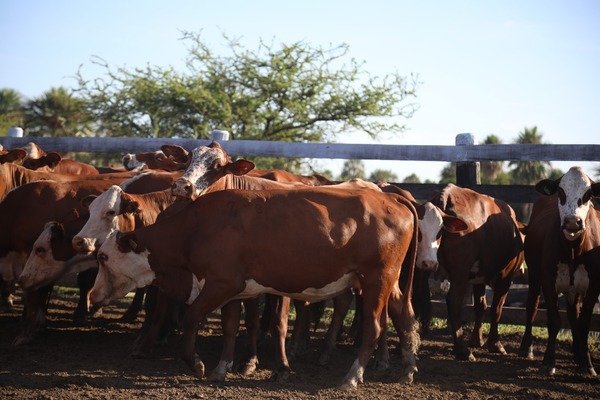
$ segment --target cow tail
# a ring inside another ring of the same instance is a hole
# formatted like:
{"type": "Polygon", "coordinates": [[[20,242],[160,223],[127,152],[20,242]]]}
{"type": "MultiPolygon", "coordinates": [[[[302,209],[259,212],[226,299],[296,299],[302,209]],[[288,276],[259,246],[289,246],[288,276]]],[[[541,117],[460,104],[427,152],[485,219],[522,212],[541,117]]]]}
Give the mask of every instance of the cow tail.
{"type": "Polygon", "coordinates": [[[402,293],[401,298],[399,324],[393,321],[400,340],[400,346],[402,354],[402,363],[401,382],[412,383],[414,373],[418,371],[416,363],[417,359],[417,354],[420,343],[419,324],[416,319],[412,304],[412,291],[414,275],[416,264],[418,241],[418,215],[413,203],[401,196],[397,197],[398,202],[404,204],[411,212],[413,216],[413,233],[409,249],[405,257],[402,268],[409,268],[406,275],[406,281],[404,287],[399,287],[402,293]]]}

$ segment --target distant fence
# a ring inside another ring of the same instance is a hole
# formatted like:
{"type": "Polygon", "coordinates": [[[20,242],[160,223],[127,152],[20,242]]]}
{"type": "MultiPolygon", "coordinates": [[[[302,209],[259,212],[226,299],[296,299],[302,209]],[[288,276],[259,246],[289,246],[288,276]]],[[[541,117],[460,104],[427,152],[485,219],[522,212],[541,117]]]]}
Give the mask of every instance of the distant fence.
{"type": "MultiPolygon", "coordinates": [[[[554,145],[550,144],[532,145],[505,144],[495,145],[477,145],[473,143],[473,136],[469,134],[459,134],[456,138],[456,145],[393,145],[371,144],[306,143],[237,140],[220,142],[221,146],[231,155],[240,157],[251,156],[266,156],[295,158],[380,160],[457,162],[457,182],[460,186],[476,188],[478,192],[498,198],[510,203],[532,203],[539,197],[531,185],[479,185],[479,161],[600,161],[600,145],[593,144],[567,145],[554,145]]],[[[196,147],[209,144],[212,140],[161,138],[132,138],[26,137],[0,137],[0,144],[9,149],[23,146],[33,141],[46,151],[68,152],[113,153],[132,153],[154,151],[164,144],[174,144],[190,150],[196,147]]],[[[436,189],[440,189],[445,185],[431,184],[411,184],[401,183],[402,187],[408,190],[418,199],[427,199],[436,189]]],[[[521,325],[525,320],[523,309],[505,308],[502,319],[503,323],[521,325]]],[[[434,313],[445,318],[445,306],[437,302],[434,306],[434,313]]],[[[540,310],[536,318],[536,325],[545,326],[545,310],[540,310]]],[[[600,331],[600,316],[595,313],[592,323],[592,331],[600,331]]],[[[465,313],[465,319],[469,320],[472,313],[465,313]]]]}

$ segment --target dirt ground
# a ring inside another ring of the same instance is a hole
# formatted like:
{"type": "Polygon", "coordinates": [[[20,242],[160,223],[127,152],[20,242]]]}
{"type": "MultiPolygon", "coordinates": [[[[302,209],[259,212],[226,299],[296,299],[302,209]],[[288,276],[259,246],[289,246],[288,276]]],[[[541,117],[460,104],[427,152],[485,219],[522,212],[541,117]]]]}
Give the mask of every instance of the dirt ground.
{"type": "MultiPolygon", "coordinates": [[[[274,342],[269,340],[260,347],[260,367],[250,378],[231,372],[223,384],[197,380],[188,374],[188,369],[178,357],[177,336],[173,336],[170,342],[154,351],[153,359],[134,359],[127,356],[142,319],[142,315],[132,324],[120,321],[126,303],[111,305],[87,326],[74,326],[71,319],[75,303],[72,298],[53,298],[50,307],[47,328],[32,344],[16,347],[10,345],[18,330],[21,305],[18,295],[14,310],[0,314],[0,399],[267,399],[492,399],[501,398],[524,399],[581,399],[600,398],[600,378],[580,377],[574,373],[575,367],[568,352],[569,342],[559,342],[557,374],[551,378],[538,373],[544,342],[537,340],[536,361],[525,360],[516,356],[520,335],[516,334],[504,338],[503,342],[509,354],[505,356],[489,354],[482,350],[475,350],[476,362],[458,362],[451,356],[450,337],[445,329],[434,329],[429,337],[423,339],[419,354],[418,372],[412,385],[397,384],[399,357],[393,353],[391,367],[387,372],[369,369],[365,372],[365,381],[356,391],[346,392],[337,389],[355,358],[356,351],[349,341],[340,343],[330,366],[323,367],[316,365],[317,345],[324,332],[320,330],[314,336],[315,349],[302,358],[289,360],[294,372],[285,383],[270,381],[270,369],[274,364],[274,342]]],[[[208,371],[215,367],[222,344],[217,316],[213,315],[200,339],[201,355],[208,371]]],[[[391,337],[391,349],[395,348],[396,338],[391,337]]],[[[597,360],[595,369],[600,370],[597,360]]]]}

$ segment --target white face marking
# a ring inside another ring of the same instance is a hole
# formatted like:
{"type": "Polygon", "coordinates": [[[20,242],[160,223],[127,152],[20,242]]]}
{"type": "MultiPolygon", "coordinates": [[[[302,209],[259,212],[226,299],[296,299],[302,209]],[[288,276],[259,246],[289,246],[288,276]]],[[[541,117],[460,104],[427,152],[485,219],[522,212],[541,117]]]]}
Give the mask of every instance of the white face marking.
{"type": "Polygon", "coordinates": [[[226,165],[227,161],[227,157],[221,148],[213,148],[206,146],[201,146],[192,150],[192,158],[189,166],[181,178],[176,181],[173,188],[173,195],[194,199],[203,194],[212,182],[208,182],[206,175],[212,169],[226,165]],[[185,189],[191,185],[191,191],[185,189]]]}
{"type": "Polygon", "coordinates": [[[145,163],[138,160],[137,159],[135,154],[129,153],[123,157],[122,161],[125,168],[126,169],[132,171],[140,171],[146,165],[145,163]]]}
{"type": "Polygon", "coordinates": [[[419,230],[421,238],[418,244],[417,253],[417,267],[427,270],[434,271],[439,267],[437,255],[440,244],[440,241],[438,235],[443,226],[443,219],[438,207],[427,201],[423,206],[425,210],[423,217],[419,222],[419,230]]]}
{"type": "Polygon", "coordinates": [[[269,293],[279,295],[286,295],[292,298],[299,300],[311,302],[315,302],[334,297],[342,293],[357,282],[357,277],[355,273],[347,273],[337,280],[328,284],[321,288],[308,288],[299,293],[286,293],[278,291],[273,288],[262,286],[253,279],[247,280],[245,289],[232,299],[239,299],[255,297],[263,293],[269,293]]]}
{"type": "Polygon", "coordinates": [[[0,259],[0,277],[4,280],[9,282],[14,281],[19,277],[22,272],[23,268],[28,256],[27,252],[21,252],[11,251],[5,256],[0,259]]]}
{"type": "Polygon", "coordinates": [[[80,247],[76,247],[78,251],[91,253],[98,247],[114,232],[119,229],[119,221],[118,217],[120,210],[122,189],[118,186],[114,185],[93,200],[89,207],[89,211],[90,215],[88,220],[77,235],[76,234],[73,241],[83,240],[80,247]]]}
{"type": "Polygon", "coordinates": [[[112,300],[124,297],[128,293],[136,288],[144,287],[150,284],[155,278],[155,274],[148,262],[149,251],[138,253],[131,251],[123,253],[119,249],[116,242],[116,235],[112,234],[103,244],[98,251],[99,270],[91,295],[91,299],[94,304],[102,306],[106,305],[112,300]]]}
{"type": "Polygon", "coordinates": [[[55,260],[52,251],[50,242],[52,237],[51,229],[51,225],[47,224],[43,231],[35,242],[19,278],[19,284],[24,289],[28,289],[34,286],[40,286],[53,282],[60,277],[64,266],[65,262],[55,260]]]}
{"type": "Polygon", "coordinates": [[[567,240],[573,241],[580,237],[585,229],[585,221],[591,205],[591,197],[584,201],[584,196],[591,188],[591,181],[580,167],[572,167],[561,179],[559,185],[559,197],[558,208],[564,235],[567,240]]]}

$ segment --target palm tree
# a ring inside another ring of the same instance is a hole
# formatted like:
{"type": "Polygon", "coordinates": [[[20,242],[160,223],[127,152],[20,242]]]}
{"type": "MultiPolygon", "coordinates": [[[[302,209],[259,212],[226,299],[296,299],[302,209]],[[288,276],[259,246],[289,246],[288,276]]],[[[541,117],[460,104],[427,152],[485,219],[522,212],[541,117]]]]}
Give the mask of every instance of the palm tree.
{"type": "Polygon", "coordinates": [[[89,129],[90,120],[85,108],[85,101],[75,96],[65,88],[62,87],[58,88],[52,88],[41,96],[30,101],[25,105],[26,126],[30,136],[73,136],[85,134],[89,129]]]}
{"type": "MultiPolygon", "coordinates": [[[[481,182],[484,184],[498,183],[496,181],[503,171],[504,161],[480,161],[480,166],[481,182]]],[[[502,142],[496,135],[490,134],[484,140],[483,144],[501,144],[502,142]]]]}
{"type": "MultiPolygon", "coordinates": [[[[518,184],[530,185],[534,184],[540,180],[546,178],[551,167],[551,163],[548,161],[510,161],[508,166],[514,166],[514,169],[511,170],[511,174],[513,183],[518,184]]],[[[535,126],[530,129],[526,127],[519,135],[515,141],[515,144],[543,144],[542,139],[542,134],[538,132],[537,126],[535,126]]]]}

